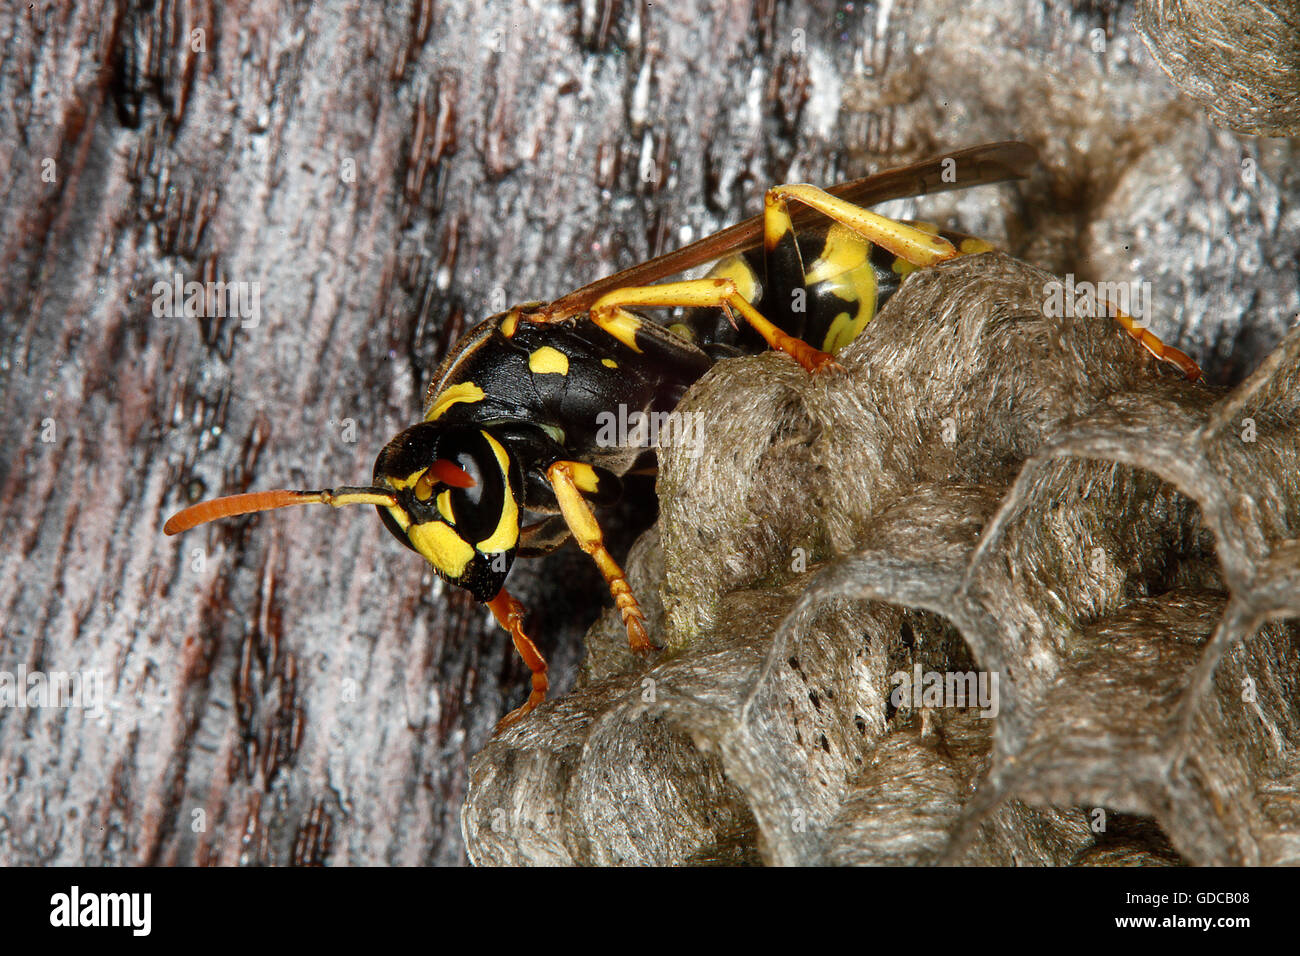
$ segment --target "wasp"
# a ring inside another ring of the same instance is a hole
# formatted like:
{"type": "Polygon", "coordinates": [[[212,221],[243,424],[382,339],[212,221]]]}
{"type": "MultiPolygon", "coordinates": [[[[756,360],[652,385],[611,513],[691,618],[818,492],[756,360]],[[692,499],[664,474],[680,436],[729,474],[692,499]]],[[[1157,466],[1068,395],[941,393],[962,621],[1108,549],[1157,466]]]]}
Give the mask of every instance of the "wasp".
{"type": "MultiPolygon", "coordinates": [[[[777,349],[814,375],[835,372],[834,354],[854,339],[911,271],[993,248],[981,239],[924,224],[891,220],[865,208],[887,200],[1024,178],[1037,155],[1023,143],[995,143],[959,151],[824,190],[804,183],[768,189],[763,214],[547,303],[528,302],[486,319],[469,331],[445,357],[428,390],[422,420],[396,435],[378,454],[370,486],[253,492],[201,502],[170,517],[163,530],[174,535],[215,519],[306,503],[375,505],[381,521],[398,541],[427,560],[443,581],[466,590],[491,610],[533,675],[527,702],[500,720],[497,732],[517,721],[546,699],[547,664],[524,629],[525,608],[504,587],[515,558],[545,555],[573,537],[600,570],[625,625],[630,650],[642,656],[652,652],[642,612],[621,567],[606,548],[595,510],[619,499],[624,478],[654,453],[640,441],[610,441],[601,424],[613,409],[650,416],[670,413],[688,388],[722,358],[777,349]],[[681,320],[667,326],[644,317],[643,310],[680,310],[681,320]],[[711,263],[704,278],[663,281],[711,263]]],[[[1195,362],[1118,312],[1115,318],[1146,350],[1197,378],[1195,362]]]]}

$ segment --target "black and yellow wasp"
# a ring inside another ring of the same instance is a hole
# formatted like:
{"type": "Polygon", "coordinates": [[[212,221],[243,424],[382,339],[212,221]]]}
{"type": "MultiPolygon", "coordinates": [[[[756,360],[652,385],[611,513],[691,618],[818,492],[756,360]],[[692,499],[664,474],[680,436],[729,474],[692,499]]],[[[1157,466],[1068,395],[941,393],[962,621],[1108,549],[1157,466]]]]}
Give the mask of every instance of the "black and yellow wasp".
{"type": "MultiPolygon", "coordinates": [[[[723,357],[774,348],[790,355],[812,374],[837,368],[832,355],[856,336],[910,271],[992,248],[980,239],[878,216],[862,207],[896,198],[1021,178],[1036,157],[1023,143],[1000,143],[976,147],[824,190],[808,185],[782,185],[766,192],[764,214],[548,303],[526,303],[482,321],[455,345],[429,387],[423,420],[395,436],[378,455],[371,486],[312,491],[278,490],[230,496],[194,505],[171,517],[163,530],[172,535],[214,519],[303,503],[373,504],[392,535],[429,561],[439,576],[487,604],[533,674],[531,694],[524,705],[501,720],[499,731],[544,701],[547,690],[546,663],[523,629],[524,609],[503,586],[515,557],[543,555],[573,537],[598,566],[621,613],[631,649],[642,655],[651,651],[641,611],[620,566],[607,550],[593,508],[618,499],[623,476],[642,466],[647,450],[640,441],[609,441],[600,427],[612,410],[649,415],[670,413],[687,388],[723,357]],[[681,322],[665,328],[632,310],[685,308],[681,322]],[[660,281],[710,263],[713,269],[701,280],[660,281]]],[[[1117,319],[1147,350],[1196,377],[1196,364],[1120,314],[1117,319]]]]}

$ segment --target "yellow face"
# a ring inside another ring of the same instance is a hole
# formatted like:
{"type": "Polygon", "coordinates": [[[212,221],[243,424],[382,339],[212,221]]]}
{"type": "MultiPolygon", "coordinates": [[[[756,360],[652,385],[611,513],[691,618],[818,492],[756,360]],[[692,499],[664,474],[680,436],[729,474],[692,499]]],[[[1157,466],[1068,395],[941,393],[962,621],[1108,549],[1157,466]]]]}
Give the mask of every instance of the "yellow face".
{"type": "Polygon", "coordinates": [[[519,538],[521,480],[518,469],[501,443],[485,430],[466,427],[443,427],[434,422],[423,422],[401,433],[382,451],[375,465],[375,485],[393,489],[397,504],[377,507],[385,525],[401,542],[423,556],[444,580],[470,591],[478,601],[489,601],[499,592],[511,567],[519,538]]]}

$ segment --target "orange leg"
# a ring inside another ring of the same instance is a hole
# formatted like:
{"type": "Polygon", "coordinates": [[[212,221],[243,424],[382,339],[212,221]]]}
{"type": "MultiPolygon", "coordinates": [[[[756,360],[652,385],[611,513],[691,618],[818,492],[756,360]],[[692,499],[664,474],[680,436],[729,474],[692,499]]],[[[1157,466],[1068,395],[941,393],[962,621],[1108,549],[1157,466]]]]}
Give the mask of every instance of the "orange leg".
{"type": "Polygon", "coordinates": [[[496,725],[494,733],[500,733],[518,721],[545,700],[548,689],[547,664],[531,640],[522,629],[525,610],[522,604],[503,588],[487,605],[500,625],[510,633],[517,651],[532,673],[532,691],[527,701],[520,707],[504,716],[496,725]]]}
{"type": "Polygon", "coordinates": [[[1203,374],[1196,362],[1183,352],[1165,344],[1153,333],[1147,329],[1139,327],[1135,320],[1108,303],[1106,303],[1118,324],[1136,341],[1156,358],[1173,365],[1181,370],[1190,381],[1195,381],[1203,374]]]}

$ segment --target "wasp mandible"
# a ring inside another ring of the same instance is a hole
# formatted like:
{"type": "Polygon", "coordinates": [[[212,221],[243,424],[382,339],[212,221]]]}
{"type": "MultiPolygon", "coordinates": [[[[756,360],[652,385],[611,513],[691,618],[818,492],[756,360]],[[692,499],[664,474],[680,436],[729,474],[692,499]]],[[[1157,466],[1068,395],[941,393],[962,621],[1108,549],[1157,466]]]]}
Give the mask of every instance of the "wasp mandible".
{"type": "MultiPolygon", "coordinates": [[[[594,509],[619,499],[624,478],[654,452],[638,443],[603,441],[598,423],[614,408],[658,416],[672,411],[688,387],[724,357],[776,349],[789,355],[812,375],[836,370],[834,354],[854,339],[911,271],[993,248],[977,237],[883,217],[864,208],[887,200],[1024,178],[1036,152],[1021,143],[995,143],[963,150],[825,190],[802,183],[768,189],[763,214],[548,303],[527,303],[481,321],[447,355],[428,389],[423,419],[393,438],[378,455],[371,485],[314,491],[280,490],[240,494],[199,503],[169,518],[163,530],[172,535],[216,519],[305,503],[374,505],[393,537],[426,559],[444,581],[468,591],[491,610],[533,675],[529,700],[497,723],[500,732],[546,699],[547,664],[523,628],[524,608],[504,587],[514,558],[547,554],[572,537],[598,566],[624,621],[630,648],[642,656],[652,651],[640,607],[619,564],[607,550],[594,509]],[[665,328],[635,310],[685,308],[683,320],[665,328]],[[701,279],[661,281],[712,262],[712,269],[701,279]]],[[[1116,319],[1148,352],[1197,378],[1195,362],[1120,313],[1116,319]]]]}

